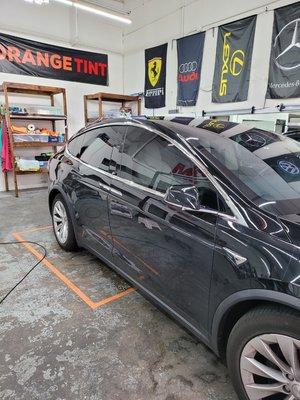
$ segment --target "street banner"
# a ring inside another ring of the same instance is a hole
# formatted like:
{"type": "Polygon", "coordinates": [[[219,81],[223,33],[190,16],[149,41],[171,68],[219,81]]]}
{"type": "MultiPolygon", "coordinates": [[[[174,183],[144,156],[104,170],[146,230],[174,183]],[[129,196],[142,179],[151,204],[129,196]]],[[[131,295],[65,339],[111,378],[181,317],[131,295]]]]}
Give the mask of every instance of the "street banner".
{"type": "Polygon", "coordinates": [[[300,1],[287,6],[279,8],[274,11],[274,19],[271,51],[269,71],[269,76],[267,92],[266,98],[276,99],[300,97],[300,1]]]}
{"type": "Polygon", "coordinates": [[[201,32],[193,35],[184,37],[177,40],[177,46],[178,68],[177,81],[178,85],[177,102],[177,106],[195,106],[197,101],[200,83],[203,52],[205,37],[205,32],[201,32]]]}
{"type": "Polygon", "coordinates": [[[104,54],[89,52],[42,43],[22,38],[0,33],[0,72],[54,79],[95,84],[100,85],[108,85],[108,56],[104,54]]]}
{"type": "Polygon", "coordinates": [[[218,32],[217,46],[215,66],[212,94],[212,102],[217,103],[238,102],[247,100],[251,67],[253,47],[256,23],[256,16],[252,16],[247,18],[230,23],[219,27],[218,32]]]}
{"type": "Polygon", "coordinates": [[[151,48],[145,50],[145,90],[144,94],[145,100],[145,108],[151,108],[149,109],[160,108],[165,107],[166,68],[167,54],[167,43],[165,44],[151,48]]]}

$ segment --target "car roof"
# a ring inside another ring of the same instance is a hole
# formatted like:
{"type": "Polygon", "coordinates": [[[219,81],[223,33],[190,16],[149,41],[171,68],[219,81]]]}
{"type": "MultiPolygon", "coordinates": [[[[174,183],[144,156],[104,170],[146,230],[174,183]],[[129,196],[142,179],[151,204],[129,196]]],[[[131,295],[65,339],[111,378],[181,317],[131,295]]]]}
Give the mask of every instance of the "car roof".
{"type": "Polygon", "coordinates": [[[244,132],[247,132],[255,128],[255,123],[238,123],[207,118],[197,118],[181,116],[150,117],[144,116],[135,116],[133,117],[124,117],[118,118],[100,119],[86,126],[84,129],[89,129],[99,127],[103,125],[120,123],[121,124],[129,121],[137,123],[143,126],[154,128],[175,139],[178,134],[185,139],[191,137],[191,135],[198,137],[205,135],[205,132],[214,134],[228,138],[244,132]]]}

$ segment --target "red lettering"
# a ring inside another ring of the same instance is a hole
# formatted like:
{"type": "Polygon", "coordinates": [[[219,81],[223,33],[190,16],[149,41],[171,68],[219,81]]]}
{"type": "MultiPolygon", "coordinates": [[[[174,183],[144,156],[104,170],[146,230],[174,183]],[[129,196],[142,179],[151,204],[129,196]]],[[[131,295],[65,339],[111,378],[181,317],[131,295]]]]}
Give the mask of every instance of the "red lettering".
{"type": "Polygon", "coordinates": [[[98,63],[100,70],[100,74],[101,76],[105,76],[107,67],[107,64],[103,63],[98,63]]]}
{"type": "Polygon", "coordinates": [[[75,58],[74,61],[76,65],[76,72],[80,73],[81,71],[81,66],[83,63],[83,59],[79,58],[75,58]]]}
{"type": "Polygon", "coordinates": [[[90,61],[88,61],[88,73],[91,74],[98,75],[98,63],[90,61]]]}

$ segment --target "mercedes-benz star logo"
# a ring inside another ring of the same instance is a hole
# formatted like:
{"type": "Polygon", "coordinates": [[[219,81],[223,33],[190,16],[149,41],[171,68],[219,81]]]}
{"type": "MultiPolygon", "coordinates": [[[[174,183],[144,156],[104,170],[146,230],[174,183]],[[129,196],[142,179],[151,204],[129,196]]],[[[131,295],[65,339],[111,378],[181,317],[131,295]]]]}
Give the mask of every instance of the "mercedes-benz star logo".
{"type": "Polygon", "coordinates": [[[300,17],[290,22],[283,27],[280,31],[276,37],[274,41],[275,63],[277,67],[283,70],[293,70],[300,67],[300,17]]]}
{"type": "Polygon", "coordinates": [[[266,139],[260,135],[250,134],[245,133],[242,139],[242,140],[246,147],[253,147],[258,149],[266,145],[267,143],[266,139]]]}
{"type": "Polygon", "coordinates": [[[281,160],[277,162],[279,166],[283,171],[292,175],[298,175],[300,171],[299,172],[299,168],[296,165],[291,162],[285,160],[281,160]]]}

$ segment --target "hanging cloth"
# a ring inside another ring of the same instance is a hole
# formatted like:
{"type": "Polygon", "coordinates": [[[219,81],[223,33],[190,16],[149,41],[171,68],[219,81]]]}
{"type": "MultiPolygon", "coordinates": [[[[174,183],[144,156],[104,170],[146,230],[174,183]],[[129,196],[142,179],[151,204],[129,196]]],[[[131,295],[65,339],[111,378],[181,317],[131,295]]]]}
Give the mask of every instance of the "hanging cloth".
{"type": "Polygon", "coordinates": [[[0,165],[2,165],[2,138],[3,124],[1,120],[0,131],[0,165]]]}
{"type": "Polygon", "coordinates": [[[13,168],[13,164],[11,156],[9,149],[9,142],[7,126],[6,120],[5,117],[3,122],[2,137],[2,154],[1,152],[2,160],[2,172],[7,172],[12,170],[13,168]]]}

